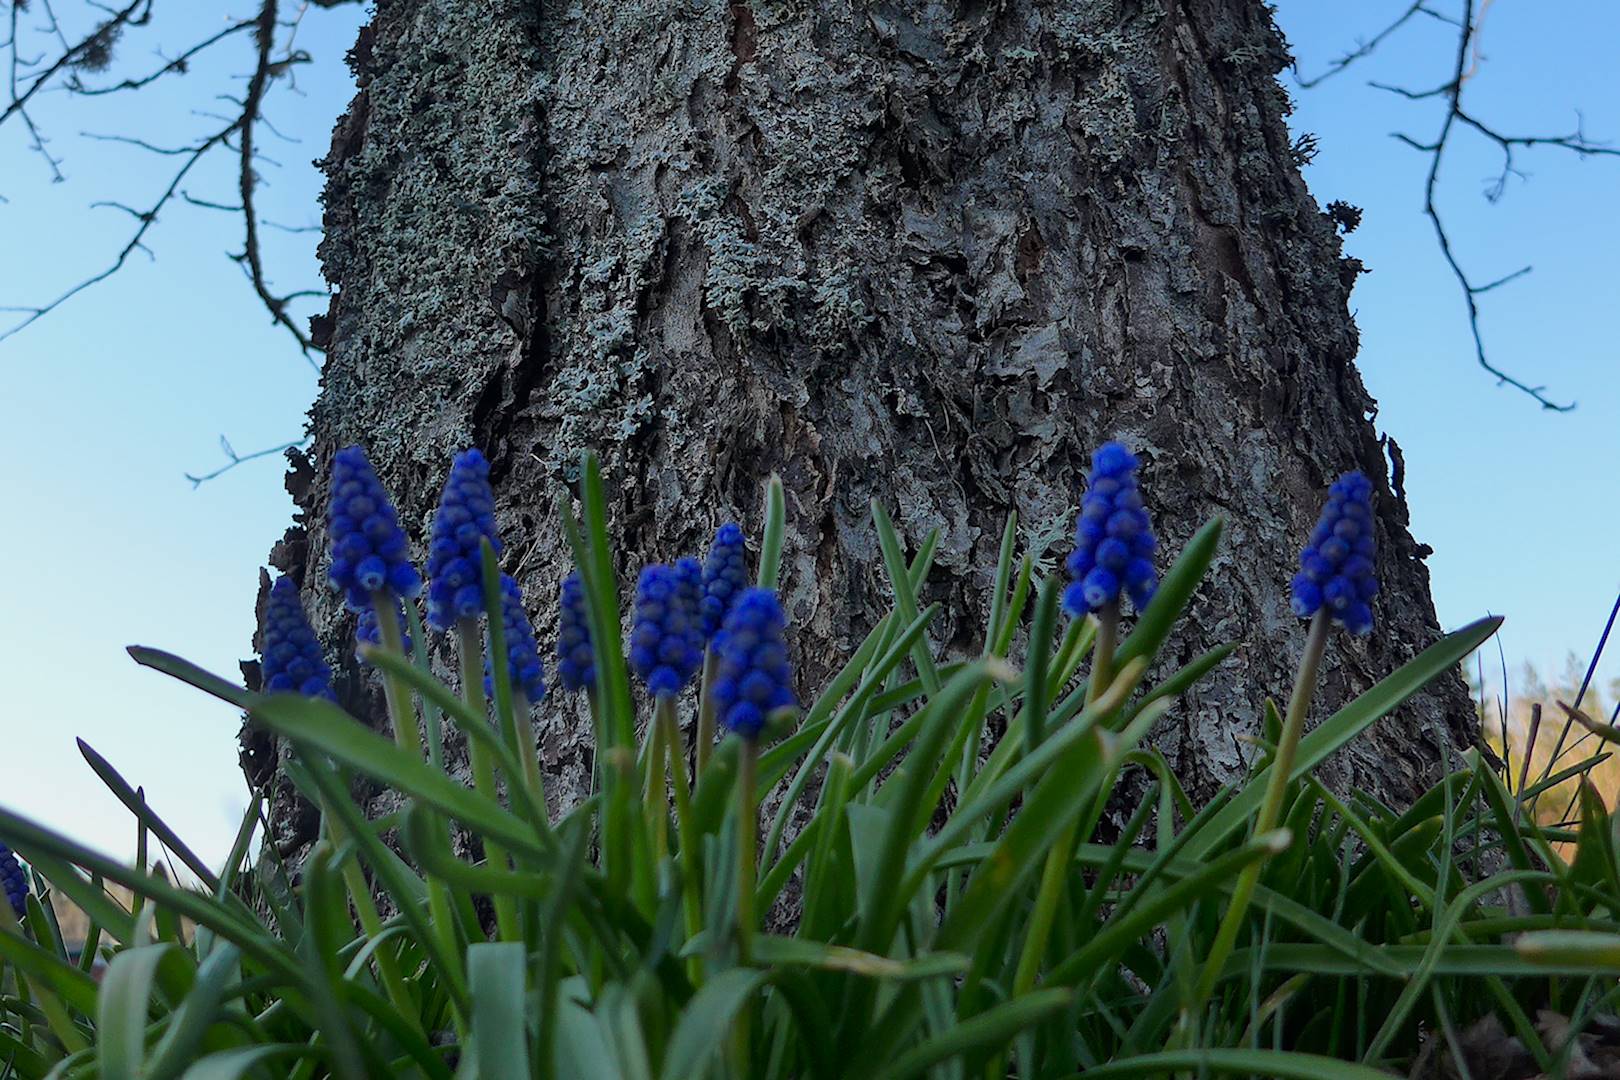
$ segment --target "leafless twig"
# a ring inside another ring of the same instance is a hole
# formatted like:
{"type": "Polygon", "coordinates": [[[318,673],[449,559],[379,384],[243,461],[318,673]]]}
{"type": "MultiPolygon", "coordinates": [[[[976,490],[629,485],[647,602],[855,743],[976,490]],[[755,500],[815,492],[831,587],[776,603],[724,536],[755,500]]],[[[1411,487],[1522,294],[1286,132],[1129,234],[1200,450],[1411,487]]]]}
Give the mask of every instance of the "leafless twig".
{"type": "Polygon", "coordinates": [[[305,438],[276,445],[244,454],[238,454],[225,436],[221,435],[219,440],[221,448],[227,460],[225,464],[209,472],[201,474],[185,473],[185,478],[192,483],[194,489],[250,461],[283,453],[288,449],[307,447],[309,439],[305,438]]]}
{"type": "Polygon", "coordinates": [[[1481,0],[1476,16],[1476,0],[1460,0],[1460,16],[1453,18],[1434,6],[1434,0],[1415,0],[1378,33],[1332,63],[1322,73],[1311,78],[1298,77],[1301,87],[1312,87],[1366,58],[1417,15],[1426,15],[1456,28],[1456,53],[1451,75],[1444,84],[1420,90],[1373,81],[1371,85],[1413,101],[1444,100],[1448,105],[1436,138],[1424,141],[1398,131],[1392,137],[1431,158],[1424,185],[1424,213],[1429,218],[1442,255],[1463,292],[1477,363],[1501,384],[1521,391],[1550,411],[1568,411],[1575,406],[1548,398],[1545,386],[1530,384],[1509,374],[1489,358],[1480,321],[1479,297],[1532,272],[1529,264],[1489,281],[1476,281],[1462,268],[1439,204],[1439,181],[1444,157],[1459,130],[1468,129],[1496,144],[1502,152],[1502,169],[1487,185],[1484,196],[1493,203],[1502,197],[1512,176],[1524,176],[1515,159],[1515,149],[1550,147],[1567,150],[1581,156],[1620,156],[1620,151],[1589,138],[1578,121],[1573,133],[1561,135],[1509,135],[1500,131],[1463,107],[1463,92],[1480,65],[1479,29],[1490,0],[1481,0]]]}
{"type": "MultiPolygon", "coordinates": [[[[102,200],[91,205],[121,210],[136,222],[123,247],[106,266],[45,303],[0,308],[23,317],[0,331],[1,342],[49,314],[80,293],[118,273],[137,250],[151,254],[146,242],[162,211],[174,201],[240,213],[244,226],[243,248],[232,255],[274,321],[293,337],[311,367],[317,366],[312,354],[320,351],[288,309],[293,300],[326,294],[313,289],[278,294],[271,288],[260,247],[260,225],[302,232],[306,228],[261,222],[254,209],[258,163],[273,163],[256,148],[255,134],[261,127],[276,133],[263,113],[266,96],[273,82],[311,58],[290,44],[309,2],[301,3],[291,22],[278,23],[279,0],[259,0],[255,17],[234,20],[143,74],[95,86],[87,85],[80,72],[105,67],[113,42],[124,29],[148,24],[155,0],[130,0],[122,9],[107,9],[107,17],[76,43],[69,40],[45,0],[46,30],[61,46],[52,60],[24,55],[18,32],[18,4],[9,6],[10,38],[0,46],[8,52],[10,96],[0,115],[0,125],[15,117],[28,131],[30,144],[47,162],[55,179],[62,179],[58,158],[49,152],[28,108],[35,95],[53,87],[70,95],[89,96],[136,91],[168,75],[186,75],[194,58],[245,31],[252,31],[253,64],[244,93],[217,95],[231,105],[229,112],[198,112],[220,125],[191,144],[164,145],[133,134],[82,133],[88,139],[129,145],[146,152],[179,160],[164,189],[152,201],[138,206],[115,200],[102,200]],[[222,147],[237,154],[238,206],[192,196],[181,185],[203,158],[222,147]],[[276,49],[277,27],[287,27],[287,40],[281,51],[276,49]]],[[[344,0],[317,1],[318,6],[331,7],[344,0]]]]}

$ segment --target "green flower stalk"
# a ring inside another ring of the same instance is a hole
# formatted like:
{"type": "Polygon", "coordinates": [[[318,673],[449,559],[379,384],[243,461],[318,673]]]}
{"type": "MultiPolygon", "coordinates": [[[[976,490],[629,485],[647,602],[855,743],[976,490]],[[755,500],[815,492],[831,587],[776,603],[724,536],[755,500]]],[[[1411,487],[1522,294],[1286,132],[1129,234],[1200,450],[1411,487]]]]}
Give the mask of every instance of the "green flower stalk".
{"type": "MultiPolygon", "coordinates": [[[[1373,567],[1371,485],[1361,473],[1345,473],[1330,488],[1329,499],[1301,557],[1302,573],[1292,582],[1292,601],[1295,612],[1310,619],[1305,645],[1252,835],[1257,838],[1279,827],[1301,739],[1332,626],[1337,623],[1358,636],[1371,630],[1372,618],[1367,602],[1378,590],[1373,567]]],[[[1240,933],[1264,864],[1255,861],[1242,871],[1210,952],[1193,1002],[1200,1011],[1213,989],[1240,933]]]]}

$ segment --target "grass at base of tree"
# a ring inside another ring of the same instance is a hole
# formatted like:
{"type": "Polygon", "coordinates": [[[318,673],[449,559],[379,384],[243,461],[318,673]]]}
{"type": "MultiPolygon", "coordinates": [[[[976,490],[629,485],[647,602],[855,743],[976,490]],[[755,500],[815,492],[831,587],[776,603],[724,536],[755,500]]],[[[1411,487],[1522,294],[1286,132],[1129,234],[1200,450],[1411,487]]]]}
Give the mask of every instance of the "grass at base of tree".
{"type": "MultiPolygon", "coordinates": [[[[392,647],[366,654],[433,740],[442,722],[462,730],[503,783],[474,789],[323,700],[251,693],[157,650],[132,649],[135,659],[236,705],[293,748],[286,774],[324,815],[321,838],[295,873],[269,850],[248,866],[261,808],[251,808],[223,874],[200,863],[112,766],[86,747],[89,762],[136,817],[142,854],[158,843],[187,865],[199,887],[108,859],[17,815],[0,810],[0,834],[29,860],[40,895],[0,930],[0,1078],[339,1077],[1004,1077],[1231,1075],[1366,1078],[1467,1057],[1466,1034],[1490,1017],[1536,1071],[1556,1074],[1584,1049],[1580,1038],[1547,1038],[1537,1016],[1556,1013],[1577,1033],[1612,1017],[1620,964],[1620,864],[1614,823],[1587,784],[1580,834],[1548,827],[1521,805],[1581,774],[1505,778],[1475,749],[1452,755],[1443,778],[1407,808],[1319,785],[1312,770],[1491,637],[1494,619],[1452,633],[1332,715],[1314,718],[1283,778],[1277,828],[1254,834],[1282,723],[1269,705],[1250,776],[1196,807],[1146,734],[1229,650],[1170,671],[1159,660],[1220,545],[1219,521],[1191,539],[1108,663],[1095,664],[1095,624],[1051,619],[1053,589],[1018,558],[1009,522],[981,656],[953,661],[929,653],[927,629],[939,611],[918,601],[934,538],[909,559],[882,511],[876,513],[894,604],[801,715],[780,717],[756,750],[727,737],[694,773],[657,770],[621,663],[599,665],[597,793],[580,805],[548,811],[499,676],[490,716],[392,647]],[[348,794],[360,774],[401,794],[400,812],[369,822],[348,794]],[[72,958],[51,910],[55,895],[73,901],[92,921],[84,956],[72,958]],[[1111,839],[1099,830],[1108,798],[1133,773],[1145,792],[1111,839]],[[1235,892],[1247,873],[1258,873],[1231,951],[1214,946],[1235,892]],[[499,855],[474,863],[450,847],[451,821],[499,855]],[[356,880],[383,900],[375,924],[355,902],[356,880]],[[785,793],[782,809],[755,819],[764,792],[785,793]],[[484,907],[506,913],[498,942],[484,907]]],[[[601,657],[621,656],[600,479],[587,458],[581,519],[567,519],[601,657]]],[[[774,581],[780,548],[767,543],[759,578],[774,581]]],[[[781,537],[781,503],[774,500],[767,536],[781,537]]]]}

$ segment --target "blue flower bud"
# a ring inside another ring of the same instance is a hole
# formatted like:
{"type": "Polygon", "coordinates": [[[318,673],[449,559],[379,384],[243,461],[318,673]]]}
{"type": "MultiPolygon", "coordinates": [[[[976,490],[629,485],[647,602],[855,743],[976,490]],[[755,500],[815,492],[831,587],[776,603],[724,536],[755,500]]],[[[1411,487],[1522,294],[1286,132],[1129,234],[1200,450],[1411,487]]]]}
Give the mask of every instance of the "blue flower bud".
{"type": "Polygon", "coordinates": [[[282,576],[274,582],[267,598],[261,630],[261,670],[265,692],[294,692],[306,696],[336,700],[330,685],[331,670],[324,660],[320,644],[304,613],[297,588],[290,577],[282,576]]]}
{"type": "Polygon", "coordinates": [[[581,578],[576,570],[565,577],[560,586],[558,657],[558,679],[564,689],[572,691],[593,688],[596,676],[594,650],[585,603],[581,578]]]}
{"type": "MultiPolygon", "coordinates": [[[[535,635],[524,606],[521,591],[516,581],[508,575],[502,574],[500,580],[502,592],[502,621],[508,664],[509,675],[514,692],[521,693],[532,703],[541,700],[545,691],[542,666],[535,635]]],[[[491,698],[494,694],[493,680],[486,657],[485,693],[491,698]]]]}
{"type": "Polygon", "coordinates": [[[19,919],[26,915],[27,911],[26,899],[30,891],[26,874],[14,852],[4,843],[0,841],[0,881],[3,885],[6,896],[14,913],[19,919]]]}
{"type": "Polygon", "coordinates": [[[654,564],[643,569],[638,581],[630,640],[629,664],[655,696],[676,694],[692,679],[702,664],[703,656],[693,624],[698,613],[690,606],[691,594],[684,589],[676,570],[664,564],[654,564]]]}
{"type": "Polygon", "coordinates": [[[1374,524],[1371,506],[1372,485],[1365,475],[1357,471],[1344,473],[1330,488],[1329,498],[1300,558],[1301,572],[1294,577],[1291,588],[1291,608],[1298,617],[1309,618],[1326,607],[1335,622],[1357,636],[1371,631],[1373,620],[1370,604],[1378,589],[1374,560],[1375,555],[1374,524]]]}
{"type": "Polygon", "coordinates": [[[455,456],[431,529],[427,567],[429,581],[427,621],[432,628],[445,631],[464,619],[476,619],[484,610],[485,602],[481,582],[481,541],[487,536],[497,556],[501,550],[494,517],[495,502],[489,480],[489,463],[480,451],[471,448],[455,456]]]}
{"type": "Polygon", "coordinates": [[[1076,545],[1066,564],[1073,582],[1063,593],[1064,610],[1076,617],[1117,602],[1124,591],[1139,611],[1147,605],[1158,585],[1151,557],[1157,548],[1150,521],[1142,502],[1135,475],[1139,461],[1121,442],[1107,442],[1095,451],[1075,531],[1076,545]]]}
{"type": "Polygon", "coordinates": [[[736,523],[725,523],[718,529],[702,568],[702,631],[706,642],[713,639],[736,600],[748,586],[744,534],[736,523]]]}
{"type": "MultiPolygon", "coordinates": [[[[378,620],[378,614],[374,606],[368,608],[359,615],[356,627],[356,658],[362,662],[366,660],[357,647],[362,643],[380,647],[383,643],[378,620]]],[[[412,641],[405,627],[404,613],[397,599],[394,604],[394,615],[400,634],[403,649],[408,653],[412,647],[412,641]]]]}
{"type": "Polygon", "coordinates": [[[728,729],[749,740],[757,738],[767,717],[777,709],[796,705],[784,636],[785,617],[775,592],[769,589],[752,588],[742,593],[730,611],[712,645],[717,661],[713,691],[717,716],[728,729]]]}
{"type": "Polygon", "coordinates": [[[333,457],[329,526],[332,556],[329,577],[333,585],[344,593],[347,608],[361,613],[371,608],[373,595],[384,590],[405,598],[414,598],[421,590],[421,579],[408,557],[408,545],[394,507],[363,450],[356,445],[339,450],[333,457]]]}

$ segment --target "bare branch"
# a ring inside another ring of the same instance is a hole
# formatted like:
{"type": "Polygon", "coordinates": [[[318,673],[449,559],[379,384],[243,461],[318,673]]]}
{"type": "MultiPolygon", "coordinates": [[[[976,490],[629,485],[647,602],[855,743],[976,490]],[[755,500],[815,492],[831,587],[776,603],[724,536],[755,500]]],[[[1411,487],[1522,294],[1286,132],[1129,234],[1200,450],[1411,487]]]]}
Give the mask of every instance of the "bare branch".
{"type": "Polygon", "coordinates": [[[1309,89],[1340,73],[1371,54],[1388,38],[1419,13],[1436,14],[1426,10],[1423,0],[1415,0],[1395,19],[1370,39],[1358,42],[1355,49],[1331,62],[1321,74],[1308,78],[1300,75],[1297,62],[1294,66],[1295,77],[1302,88],[1309,89]]]}
{"type": "Polygon", "coordinates": [[[1476,17],[1476,0],[1460,0],[1460,18],[1452,17],[1432,6],[1433,0],[1415,0],[1373,37],[1329,65],[1323,73],[1311,78],[1298,78],[1301,87],[1313,87],[1369,56],[1417,15],[1423,15],[1456,28],[1456,54],[1449,78],[1438,86],[1421,90],[1375,81],[1369,85],[1414,102],[1442,99],[1448,103],[1437,137],[1426,141],[1398,131],[1391,137],[1431,158],[1424,186],[1424,212],[1431,222],[1442,255],[1463,292],[1477,363],[1501,384],[1520,390],[1548,410],[1567,411],[1575,405],[1556,402],[1545,395],[1545,388],[1516,379],[1494,364],[1488,355],[1481,326],[1478,297],[1531,273],[1528,265],[1493,280],[1477,283],[1462,268],[1439,206],[1438,188],[1442,162],[1456,132],[1465,128],[1495,143],[1502,152],[1502,169],[1488,181],[1484,194],[1492,203],[1502,198],[1512,177],[1526,174],[1516,166],[1515,150],[1542,147],[1565,149],[1579,156],[1620,156],[1620,150],[1587,137],[1578,118],[1574,132],[1562,135],[1507,135],[1465,110],[1461,96],[1482,61],[1479,49],[1481,25],[1491,1],[1480,2],[1476,17]]]}
{"type": "Polygon", "coordinates": [[[187,156],[165,189],[146,211],[135,214],[139,223],[133,234],[110,264],[98,273],[81,281],[46,304],[36,307],[8,307],[1,310],[27,313],[25,318],[0,332],[0,341],[4,341],[55,310],[80,293],[117,273],[136,250],[145,250],[143,240],[155,222],[160,211],[173,199],[180,184],[201,158],[225,140],[242,122],[239,118],[235,123],[209,136],[187,156]]]}
{"type": "Polygon", "coordinates": [[[229,471],[254,460],[282,453],[294,448],[303,448],[310,442],[307,436],[301,439],[287,442],[245,454],[238,454],[225,436],[221,435],[219,440],[222,451],[227,459],[225,464],[209,472],[200,474],[184,473],[185,478],[190,481],[194,489],[211,480],[215,479],[229,471]]]}
{"type": "Polygon", "coordinates": [[[275,320],[292,334],[307,360],[313,345],[308,335],[287,313],[288,296],[278,297],[270,291],[262,264],[254,199],[257,177],[253,167],[255,123],[259,120],[265,90],[272,76],[271,49],[274,41],[278,0],[263,0],[254,34],[258,47],[257,61],[243,104],[242,121],[239,125],[240,141],[239,188],[245,226],[245,240],[242,258],[247,267],[253,288],[275,320]]]}
{"type": "Polygon", "coordinates": [[[0,332],[1,342],[54,311],[76,295],[116,274],[136,251],[152,254],[144,241],[165,207],[177,199],[192,205],[240,214],[244,225],[244,248],[230,257],[237,261],[274,322],[291,334],[311,367],[317,366],[311,354],[319,350],[287,309],[294,300],[326,294],[322,291],[305,289],[279,296],[272,291],[260,252],[260,224],[297,233],[305,228],[261,223],[254,209],[254,194],[261,180],[254,166],[271,160],[255,148],[255,134],[261,126],[273,131],[262,112],[270,84],[310,58],[308,53],[290,47],[297,20],[281,55],[274,54],[279,0],[260,0],[255,18],[230,22],[224,29],[201,40],[147,74],[96,87],[84,86],[76,73],[110,48],[111,39],[122,27],[142,24],[149,19],[153,0],[131,0],[77,44],[67,41],[47,0],[43,1],[50,28],[62,44],[61,54],[34,73],[18,75],[24,65],[17,43],[17,4],[10,9],[10,99],[0,123],[15,115],[27,127],[33,146],[49,164],[57,180],[62,175],[28,112],[28,100],[65,72],[62,89],[75,95],[90,96],[137,90],[169,74],[184,74],[191,58],[247,29],[252,31],[254,62],[243,95],[218,94],[236,108],[230,113],[203,113],[221,125],[206,137],[187,145],[163,145],[134,135],[81,133],[91,140],[126,144],[151,153],[180,160],[159,197],[145,206],[107,199],[92,205],[123,211],[135,221],[135,228],[109,265],[42,305],[0,308],[24,316],[0,332]],[[195,197],[180,186],[201,159],[221,146],[238,157],[238,205],[195,197]]]}
{"type": "Polygon", "coordinates": [[[256,26],[255,20],[243,20],[229,25],[224,29],[187,49],[151,73],[137,78],[127,78],[116,83],[104,86],[85,86],[75,79],[69,83],[70,92],[86,96],[95,96],[142,88],[171,73],[184,74],[188,72],[190,60],[210,47],[235,34],[256,26]]]}
{"type": "MultiPolygon", "coordinates": [[[[132,0],[126,7],[113,13],[109,21],[102,24],[76,44],[66,48],[49,67],[34,77],[26,88],[19,90],[16,26],[19,10],[16,4],[11,5],[11,43],[12,53],[10,79],[11,100],[0,113],[0,125],[14,115],[24,114],[29,100],[57,74],[82,62],[97,48],[104,47],[108,35],[129,25],[140,25],[149,18],[152,0],[132,0]]],[[[52,17],[53,27],[57,21],[52,17]]]]}

